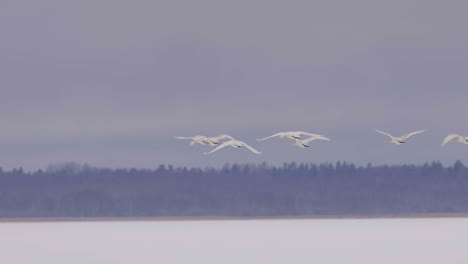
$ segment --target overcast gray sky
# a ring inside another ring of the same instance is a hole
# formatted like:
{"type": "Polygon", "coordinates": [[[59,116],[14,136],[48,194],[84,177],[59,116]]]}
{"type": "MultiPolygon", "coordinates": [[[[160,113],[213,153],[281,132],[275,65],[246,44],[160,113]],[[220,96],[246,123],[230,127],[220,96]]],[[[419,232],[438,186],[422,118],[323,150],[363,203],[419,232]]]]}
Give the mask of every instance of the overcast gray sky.
{"type": "Polygon", "coordinates": [[[419,163],[436,159],[450,165],[457,159],[467,162],[467,146],[451,145],[440,149],[440,143],[446,134],[454,132],[468,135],[467,117],[468,107],[468,31],[467,1],[400,0],[394,1],[356,0],[287,1],[255,0],[223,1],[219,0],[177,1],[110,0],[48,1],[5,0],[0,2],[0,121],[0,165],[5,168],[20,167],[34,169],[65,161],[87,162],[93,165],[115,167],[155,167],[161,163],[192,166],[217,166],[226,162],[266,162],[274,164],[290,161],[306,161],[315,162],[343,160],[360,163],[419,163]],[[257,156],[243,150],[225,149],[211,156],[201,155],[208,147],[189,147],[188,143],[172,139],[173,135],[215,134],[227,133],[251,144],[265,154],[257,156]],[[324,134],[332,138],[333,142],[318,142],[308,149],[298,149],[288,145],[286,139],[256,143],[255,139],[283,130],[302,130],[324,134]],[[385,136],[375,133],[374,128],[398,134],[425,128],[427,132],[411,139],[410,143],[402,146],[384,145],[385,136]]]}

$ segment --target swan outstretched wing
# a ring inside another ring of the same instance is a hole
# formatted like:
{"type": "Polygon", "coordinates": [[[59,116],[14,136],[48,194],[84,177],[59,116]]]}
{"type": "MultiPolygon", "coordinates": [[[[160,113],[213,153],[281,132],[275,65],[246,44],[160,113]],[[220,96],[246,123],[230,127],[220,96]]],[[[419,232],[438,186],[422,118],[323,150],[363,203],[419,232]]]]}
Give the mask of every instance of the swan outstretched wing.
{"type": "Polygon", "coordinates": [[[424,132],[424,130],[419,130],[421,131],[417,131],[409,133],[401,137],[404,141],[405,140],[409,138],[414,135],[424,132]]]}
{"type": "Polygon", "coordinates": [[[389,137],[393,139],[394,137],[391,135],[387,133],[382,131],[376,130],[376,131],[389,137]]]}
{"type": "Polygon", "coordinates": [[[191,139],[194,137],[186,137],[174,136],[175,139],[191,139]]]}
{"type": "Polygon", "coordinates": [[[244,142],[242,142],[243,146],[250,150],[252,152],[256,154],[261,154],[261,152],[260,152],[244,142]]]}
{"type": "Polygon", "coordinates": [[[218,150],[227,146],[231,145],[232,142],[231,141],[227,141],[223,143],[218,146],[209,152],[203,154],[210,154],[218,150]]]}
{"type": "Polygon", "coordinates": [[[215,137],[210,138],[212,139],[219,140],[228,138],[226,139],[232,139],[230,140],[234,139],[234,138],[226,134],[221,134],[223,135],[219,135],[215,137]]]}
{"type": "Polygon", "coordinates": [[[323,136],[314,136],[307,138],[303,140],[302,139],[302,143],[306,144],[314,140],[324,140],[328,141],[332,140],[328,138],[323,136]]]}
{"type": "Polygon", "coordinates": [[[462,136],[457,134],[449,134],[443,141],[441,145],[442,146],[444,146],[449,142],[456,138],[462,138],[462,136]]]}
{"type": "Polygon", "coordinates": [[[299,134],[313,137],[318,137],[322,136],[323,138],[323,135],[316,134],[300,131],[296,132],[299,133],[299,134]]]}
{"type": "Polygon", "coordinates": [[[279,136],[285,133],[281,132],[264,138],[258,139],[257,140],[257,141],[261,141],[275,137],[279,136]]]}

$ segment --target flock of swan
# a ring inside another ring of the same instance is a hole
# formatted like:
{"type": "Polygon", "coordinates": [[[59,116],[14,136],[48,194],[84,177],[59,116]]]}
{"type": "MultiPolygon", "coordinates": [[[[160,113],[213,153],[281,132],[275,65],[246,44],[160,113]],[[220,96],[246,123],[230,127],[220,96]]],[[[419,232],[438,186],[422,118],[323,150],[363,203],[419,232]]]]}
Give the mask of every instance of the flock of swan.
{"type": "MultiPolygon", "coordinates": [[[[256,154],[261,154],[261,152],[244,142],[237,140],[230,136],[225,134],[214,137],[210,137],[199,135],[191,137],[174,137],[177,139],[185,139],[190,140],[190,144],[191,146],[195,144],[207,145],[215,147],[214,149],[203,154],[210,154],[228,146],[235,148],[239,148],[244,147],[256,154]],[[222,142],[223,140],[227,141],[222,142]]],[[[299,131],[293,131],[291,132],[282,132],[263,138],[256,140],[258,141],[262,141],[277,137],[282,138],[286,138],[294,141],[292,144],[300,148],[306,148],[311,146],[307,145],[312,141],[317,140],[321,140],[330,141],[331,139],[322,135],[299,131]]],[[[391,136],[393,135],[377,130],[377,132],[387,136],[391,139],[383,141],[385,142],[400,145],[406,142],[410,137],[423,132],[425,130],[421,130],[409,133],[399,137],[391,136]]],[[[468,144],[468,137],[464,137],[458,134],[449,134],[443,141],[441,145],[444,146],[450,142],[465,144],[468,144]]]]}

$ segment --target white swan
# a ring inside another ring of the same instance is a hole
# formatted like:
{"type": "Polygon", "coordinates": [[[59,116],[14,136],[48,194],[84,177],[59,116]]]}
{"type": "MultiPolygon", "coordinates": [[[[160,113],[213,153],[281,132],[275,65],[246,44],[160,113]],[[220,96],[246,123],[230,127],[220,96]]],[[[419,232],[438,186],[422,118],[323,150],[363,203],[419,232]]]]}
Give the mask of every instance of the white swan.
{"type": "Polygon", "coordinates": [[[203,154],[210,154],[222,148],[229,146],[236,148],[245,147],[255,154],[260,154],[262,153],[258,151],[244,142],[233,139],[227,141],[216,147],[216,148],[209,152],[203,154]]]}
{"type": "Polygon", "coordinates": [[[414,132],[409,133],[400,137],[395,137],[387,133],[377,130],[376,131],[382,134],[386,135],[391,138],[391,140],[387,140],[384,142],[391,143],[399,145],[407,142],[405,142],[405,141],[412,136],[421,133],[425,131],[423,130],[422,130],[414,132]]]}
{"type": "Polygon", "coordinates": [[[257,141],[261,141],[275,137],[279,137],[282,138],[286,137],[293,140],[300,139],[301,139],[301,135],[311,136],[312,137],[317,136],[321,136],[323,135],[314,134],[306,132],[298,131],[294,132],[280,132],[271,136],[265,137],[266,138],[257,139],[257,141]]]}
{"type": "Polygon", "coordinates": [[[441,145],[444,146],[448,143],[451,142],[461,143],[464,144],[468,144],[468,137],[464,137],[458,134],[449,134],[443,141],[441,145]]]}
{"type": "Polygon", "coordinates": [[[330,141],[330,139],[326,137],[322,136],[313,136],[302,140],[298,139],[295,140],[295,145],[301,148],[306,148],[311,146],[307,145],[310,142],[314,140],[323,140],[330,141]]]}
{"type": "Polygon", "coordinates": [[[188,137],[182,137],[176,136],[173,138],[180,139],[189,139],[191,140],[190,145],[191,146],[195,144],[208,145],[214,145],[210,140],[209,138],[205,136],[197,135],[198,136],[188,137]]]}
{"type": "Polygon", "coordinates": [[[214,137],[212,137],[208,138],[211,144],[209,145],[219,145],[220,143],[219,141],[223,139],[230,139],[230,140],[234,139],[234,138],[226,134],[221,134],[221,135],[214,137]]]}

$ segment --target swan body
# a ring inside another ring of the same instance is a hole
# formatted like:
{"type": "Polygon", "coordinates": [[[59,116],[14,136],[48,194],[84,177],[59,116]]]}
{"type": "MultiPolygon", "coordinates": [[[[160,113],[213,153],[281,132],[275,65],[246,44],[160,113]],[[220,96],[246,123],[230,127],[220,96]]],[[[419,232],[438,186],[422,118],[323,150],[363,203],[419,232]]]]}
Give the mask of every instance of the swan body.
{"type": "Polygon", "coordinates": [[[244,147],[248,149],[252,152],[256,154],[260,154],[262,153],[258,151],[249,145],[244,142],[238,140],[232,139],[231,140],[223,142],[223,143],[219,145],[215,148],[209,152],[203,154],[210,154],[221,149],[225,147],[230,146],[234,148],[239,148],[244,147]]]}
{"type": "Polygon", "coordinates": [[[230,140],[234,139],[234,138],[226,134],[221,134],[221,135],[214,137],[212,137],[208,138],[211,144],[209,145],[215,146],[213,145],[218,145],[220,144],[220,140],[226,139],[230,139],[230,140]]]}
{"type": "Polygon", "coordinates": [[[407,142],[406,141],[407,139],[414,135],[424,132],[424,130],[417,131],[409,133],[405,135],[399,137],[395,137],[385,132],[384,132],[377,130],[376,131],[389,137],[390,137],[390,140],[386,140],[385,142],[400,145],[407,142]]]}
{"type": "Polygon", "coordinates": [[[448,143],[451,142],[464,144],[468,144],[468,137],[464,137],[458,134],[449,134],[443,141],[441,145],[444,146],[448,143]]]}
{"type": "Polygon", "coordinates": [[[302,139],[301,136],[304,135],[313,137],[316,136],[321,136],[323,135],[314,134],[306,132],[298,131],[292,132],[280,132],[276,134],[264,138],[258,139],[257,140],[257,141],[261,141],[276,137],[284,138],[285,137],[293,140],[302,139]]]}
{"type": "Polygon", "coordinates": [[[326,137],[322,136],[313,136],[308,138],[300,140],[301,139],[296,139],[294,144],[299,147],[302,148],[304,148],[311,147],[307,144],[310,142],[314,140],[323,140],[330,141],[330,139],[326,137]]]}

